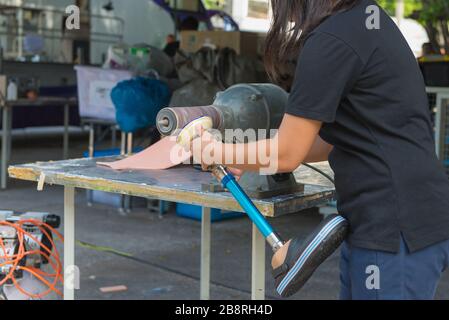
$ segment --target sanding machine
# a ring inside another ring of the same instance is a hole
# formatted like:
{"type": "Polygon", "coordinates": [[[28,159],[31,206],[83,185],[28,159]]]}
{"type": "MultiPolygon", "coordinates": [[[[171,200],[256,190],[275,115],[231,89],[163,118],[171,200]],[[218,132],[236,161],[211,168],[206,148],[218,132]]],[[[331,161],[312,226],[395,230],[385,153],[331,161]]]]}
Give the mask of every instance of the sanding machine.
{"type": "MultiPolygon", "coordinates": [[[[250,175],[245,174],[239,184],[227,168],[221,165],[217,165],[209,168],[214,176],[224,189],[230,192],[258,229],[264,236],[274,253],[272,264],[277,291],[283,297],[288,297],[300,290],[313,273],[323,261],[337,249],[346,237],[349,228],[347,220],[338,215],[328,216],[304,241],[300,236],[285,242],[268,222],[251,200],[249,196],[262,197],[293,193],[301,189],[292,173],[285,175],[261,176],[256,173],[250,175]]],[[[266,135],[255,139],[263,139],[270,138],[270,130],[279,128],[287,104],[288,94],[280,88],[271,84],[238,84],[218,94],[213,104],[209,106],[180,108],[168,108],[161,111],[157,118],[157,127],[163,135],[178,135],[178,144],[187,145],[194,138],[199,125],[205,130],[214,129],[219,130],[223,133],[227,130],[256,130],[265,129],[266,135]]],[[[251,141],[246,139],[226,141],[226,134],[224,134],[224,143],[246,143],[251,141]]]]}
{"type": "MultiPolygon", "coordinates": [[[[270,84],[238,84],[222,92],[218,93],[212,105],[195,107],[166,108],[160,111],[157,117],[157,128],[163,136],[172,136],[196,119],[207,116],[213,121],[213,129],[219,130],[226,143],[246,143],[254,140],[270,138],[270,134],[280,126],[288,101],[288,94],[280,87],[270,84]],[[248,130],[265,133],[262,135],[245,135],[248,130]],[[236,135],[227,135],[225,131],[231,131],[244,133],[236,135]]],[[[304,186],[298,183],[292,173],[272,175],[260,175],[256,173],[246,173],[239,182],[250,197],[260,199],[299,192],[304,190],[304,186]]],[[[223,187],[214,181],[202,186],[204,191],[215,192],[223,192],[223,187]]]]}

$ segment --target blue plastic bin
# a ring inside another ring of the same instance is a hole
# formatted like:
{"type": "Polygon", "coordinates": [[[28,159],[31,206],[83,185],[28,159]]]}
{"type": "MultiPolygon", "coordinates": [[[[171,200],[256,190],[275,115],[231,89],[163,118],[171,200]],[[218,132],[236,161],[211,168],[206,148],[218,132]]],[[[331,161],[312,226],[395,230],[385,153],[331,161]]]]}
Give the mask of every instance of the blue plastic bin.
{"type": "MultiPolygon", "coordinates": [[[[178,216],[199,221],[203,220],[202,219],[202,208],[199,206],[180,203],[177,203],[176,213],[178,216]]],[[[240,218],[244,216],[244,214],[238,212],[226,211],[218,209],[211,209],[211,221],[214,222],[226,220],[231,219],[240,218]]]]}
{"type": "MultiPolygon", "coordinates": [[[[101,157],[117,156],[121,154],[121,149],[119,148],[115,148],[113,149],[95,150],[93,156],[94,158],[101,157]]],[[[133,149],[133,153],[137,153],[143,151],[143,148],[141,147],[137,147],[133,149]]],[[[83,157],[85,158],[89,157],[89,152],[87,151],[83,153],[83,157]]]]}

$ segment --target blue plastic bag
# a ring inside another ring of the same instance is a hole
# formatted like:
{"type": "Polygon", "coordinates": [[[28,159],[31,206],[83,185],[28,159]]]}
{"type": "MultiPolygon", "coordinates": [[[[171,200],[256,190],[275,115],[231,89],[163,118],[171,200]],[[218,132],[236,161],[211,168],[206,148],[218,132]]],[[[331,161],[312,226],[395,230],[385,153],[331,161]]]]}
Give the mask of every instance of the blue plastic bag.
{"type": "Polygon", "coordinates": [[[121,130],[127,133],[133,133],[140,129],[155,125],[157,113],[163,108],[169,105],[171,94],[168,86],[164,83],[158,80],[138,77],[133,79],[120,82],[111,92],[111,98],[114,104],[116,111],[116,119],[121,130]]]}

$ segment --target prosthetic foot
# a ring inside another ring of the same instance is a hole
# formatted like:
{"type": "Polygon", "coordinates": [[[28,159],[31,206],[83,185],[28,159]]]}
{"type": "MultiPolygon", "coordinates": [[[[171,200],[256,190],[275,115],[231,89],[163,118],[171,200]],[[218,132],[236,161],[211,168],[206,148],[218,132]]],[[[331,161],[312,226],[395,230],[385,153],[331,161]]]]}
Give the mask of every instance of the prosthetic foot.
{"type": "Polygon", "coordinates": [[[342,217],[337,215],[333,215],[328,217],[304,240],[297,238],[291,240],[275,253],[272,260],[273,274],[278,294],[283,297],[288,297],[299,291],[309,279],[317,268],[339,247],[346,237],[348,232],[348,222],[342,217]]]}

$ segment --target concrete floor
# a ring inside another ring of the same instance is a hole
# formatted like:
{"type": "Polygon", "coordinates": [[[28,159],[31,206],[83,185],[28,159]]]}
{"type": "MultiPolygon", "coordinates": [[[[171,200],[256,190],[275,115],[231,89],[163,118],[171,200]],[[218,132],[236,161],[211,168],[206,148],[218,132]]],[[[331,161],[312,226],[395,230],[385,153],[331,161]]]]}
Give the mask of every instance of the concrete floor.
{"type": "MultiPolygon", "coordinates": [[[[169,213],[161,219],[155,214],[143,209],[135,210],[127,216],[120,215],[116,209],[100,205],[87,207],[85,192],[80,190],[77,194],[77,204],[76,235],[77,239],[97,246],[105,246],[132,256],[125,257],[112,253],[76,246],[76,261],[81,273],[81,288],[76,295],[78,299],[170,299],[193,300],[199,298],[200,226],[199,222],[177,217],[174,213],[169,213]],[[100,292],[99,287],[126,285],[128,290],[120,293],[104,294],[100,292]]],[[[250,299],[251,266],[250,262],[251,248],[251,226],[247,219],[238,219],[213,224],[212,261],[212,280],[211,295],[213,299],[250,299]]],[[[9,189],[0,193],[1,209],[45,211],[63,216],[63,191],[61,187],[53,186],[46,186],[43,192],[37,192],[35,183],[10,180],[9,189]]],[[[336,253],[320,267],[306,286],[292,299],[337,299],[339,290],[338,253],[336,253]]],[[[13,163],[22,163],[38,161],[57,160],[61,157],[61,139],[15,140],[13,146],[13,163]]],[[[315,210],[310,210],[274,220],[273,224],[287,237],[299,233],[305,236],[321,220],[315,210]]],[[[86,148],[87,138],[71,139],[71,157],[79,157],[86,148]]],[[[437,299],[449,299],[449,275],[446,271],[437,294],[437,299]]],[[[267,250],[267,298],[277,299],[268,266],[270,254],[267,250]]]]}

